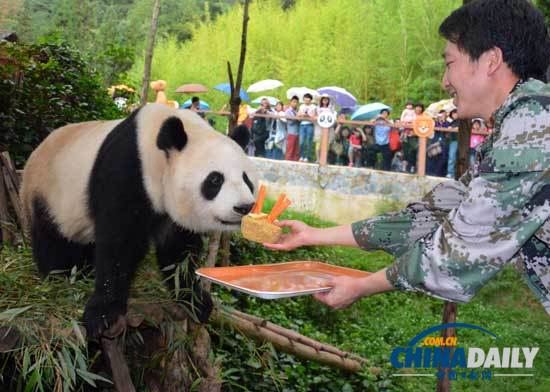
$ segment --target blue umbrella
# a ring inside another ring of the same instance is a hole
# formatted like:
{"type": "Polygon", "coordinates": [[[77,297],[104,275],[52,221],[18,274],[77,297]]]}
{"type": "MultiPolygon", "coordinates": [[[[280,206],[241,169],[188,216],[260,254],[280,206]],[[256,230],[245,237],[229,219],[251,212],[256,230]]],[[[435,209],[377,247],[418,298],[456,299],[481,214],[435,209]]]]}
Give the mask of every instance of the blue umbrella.
{"type": "MultiPolygon", "coordinates": [[[[225,93],[229,95],[231,94],[231,89],[229,83],[221,83],[214,87],[214,89],[216,89],[225,93]]],[[[247,103],[250,99],[246,91],[242,88],[240,90],[240,97],[243,101],[247,101],[247,103]]]]}
{"type": "Polygon", "coordinates": [[[378,116],[383,109],[386,109],[391,111],[391,107],[381,103],[373,103],[364,105],[359,107],[351,116],[351,120],[355,120],[359,121],[364,120],[371,120],[378,116]]]}
{"type": "MultiPolygon", "coordinates": [[[[207,110],[209,109],[209,105],[205,102],[201,100],[199,102],[199,109],[202,110],[207,110]]],[[[180,108],[185,109],[189,108],[191,105],[191,99],[189,99],[183,103],[180,107],[180,108]]]]}

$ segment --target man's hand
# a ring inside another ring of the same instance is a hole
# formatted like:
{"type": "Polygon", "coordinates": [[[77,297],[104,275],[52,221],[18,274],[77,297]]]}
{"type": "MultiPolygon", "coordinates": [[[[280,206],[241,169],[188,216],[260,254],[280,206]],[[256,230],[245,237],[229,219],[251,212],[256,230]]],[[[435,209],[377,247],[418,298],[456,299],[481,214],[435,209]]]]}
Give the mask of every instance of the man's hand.
{"type": "Polygon", "coordinates": [[[352,304],[362,297],[367,297],[371,295],[387,291],[394,290],[394,288],[386,277],[386,270],[385,268],[373,274],[363,277],[358,278],[345,276],[334,277],[327,284],[333,287],[330,291],[314,294],[315,299],[335,309],[342,309],[352,304]]]}
{"type": "Polygon", "coordinates": [[[331,279],[328,283],[333,288],[329,291],[314,294],[314,298],[320,302],[335,309],[340,309],[345,308],[352,304],[362,297],[368,282],[365,278],[359,278],[344,276],[339,276],[331,279]]]}
{"type": "Polygon", "coordinates": [[[290,228],[291,232],[282,234],[279,242],[274,244],[264,243],[263,245],[267,248],[274,250],[291,250],[303,246],[310,245],[315,237],[316,229],[300,221],[294,220],[285,220],[283,221],[275,221],[274,224],[282,228],[286,227],[290,228]]]}

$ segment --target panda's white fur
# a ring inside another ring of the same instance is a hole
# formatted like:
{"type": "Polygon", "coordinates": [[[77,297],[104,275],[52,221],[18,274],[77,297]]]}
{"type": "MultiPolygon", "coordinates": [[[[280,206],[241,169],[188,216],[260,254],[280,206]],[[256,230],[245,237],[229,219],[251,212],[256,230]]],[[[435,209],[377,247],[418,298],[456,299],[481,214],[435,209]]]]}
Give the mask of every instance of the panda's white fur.
{"type": "MultiPolygon", "coordinates": [[[[142,166],[145,189],[155,211],[159,213],[167,212],[178,224],[188,229],[200,232],[216,230],[237,230],[241,218],[231,209],[234,205],[254,202],[254,196],[242,179],[243,171],[247,173],[253,184],[257,184],[257,174],[254,165],[235,142],[214,130],[194,112],[187,110],[176,110],[160,104],[150,104],[141,109],[137,117],[138,147],[142,166]],[[168,160],[164,152],[157,147],[156,140],[161,124],[172,115],[181,119],[188,137],[188,142],[182,152],[174,152],[168,160]],[[205,201],[200,194],[200,186],[207,174],[214,170],[222,172],[226,178],[219,195],[213,201],[205,201]],[[221,224],[218,219],[234,221],[235,225],[221,224]]],[[[95,121],[68,125],[53,132],[30,156],[23,175],[22,197],[26,218],[30,221],[33,197],[38,194],[45,198],[51,215],[63,235],[70,240],[82,243],[91,243],[94,239],[94,225],[89,214],[87,204],[87,189],[91,171],[100,147],[107,136],[121,120],[109,121],[95,121]]]]}

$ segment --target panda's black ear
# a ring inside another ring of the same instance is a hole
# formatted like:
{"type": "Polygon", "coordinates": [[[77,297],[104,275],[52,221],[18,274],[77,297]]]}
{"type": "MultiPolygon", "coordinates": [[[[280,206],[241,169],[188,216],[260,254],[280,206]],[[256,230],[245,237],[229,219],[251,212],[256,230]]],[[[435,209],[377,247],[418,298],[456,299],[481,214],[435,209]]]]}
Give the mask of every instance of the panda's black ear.
{"type": "Polygon", "coordinates": [[[250,132],[247,126],[243,124],[236,126],[229,135],[230,138],[237,142],[241,147],[244,150],[248,144],[250,139],[250,132]]]}
{"type": "Polygon", "coordinates": [[[187,144],[188,138],[183,125],[182,121],[177,117],[171,117],[165,120],[160,129],[157,138],[157,147],[167,153],[170,149],[174,149],[181,151],[185,146],[187,144]]]}

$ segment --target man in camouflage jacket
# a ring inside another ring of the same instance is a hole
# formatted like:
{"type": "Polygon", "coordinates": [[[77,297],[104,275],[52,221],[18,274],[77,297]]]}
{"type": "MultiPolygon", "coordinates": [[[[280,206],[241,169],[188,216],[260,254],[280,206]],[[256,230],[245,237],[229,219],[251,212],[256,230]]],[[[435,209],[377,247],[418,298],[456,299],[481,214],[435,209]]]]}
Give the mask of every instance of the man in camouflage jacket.
{"type": "Polygon", "coordinates": [[[550,312],[550,85],[543,83],[550,60],[550,38],[542,15],[529,2],[522,0],[477,0],[457,9],[440,25],[440,33],[447,41],[445,56],[446,69],[442,85],[453,97],[460,118],[481,117],[494,123],[494,133],[478,148],[476,163],[459,181],[448,181],[437,186],[420,201],[411,204],[401,211],[329,229],[316,229],[297,221],[283,221],[278,224],[291,228],[291,233],[283,237],[278,244],[264,244],[270,249],[286,250],[305,245],[341,245],[358,246],[367,250],[383,249],[397,258],[392,265],[365,278],[336,278],[330,284],[334,287],[330,292],[315,295],[318,300],[336,308],[345,307],[362,297],[394,289],[417,291],[456,302],[468,302],[504,265],[513,264],[522,271],[528,284],[549,314],[550,312]]]}

